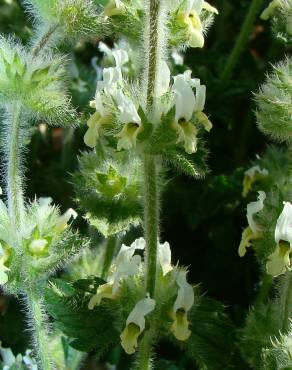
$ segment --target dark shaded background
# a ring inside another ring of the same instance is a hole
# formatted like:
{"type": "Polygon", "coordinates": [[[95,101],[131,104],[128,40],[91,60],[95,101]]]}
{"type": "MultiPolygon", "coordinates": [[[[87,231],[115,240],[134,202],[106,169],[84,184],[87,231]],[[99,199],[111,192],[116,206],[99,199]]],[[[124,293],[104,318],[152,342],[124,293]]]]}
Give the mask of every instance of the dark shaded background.
{"type": "MultiPolygon", "coordinates": [[[[214,0],[210,2],[219,9],[220,14],[210,32],[204,50],[194,49],[187,51],[186,63],[193,71],[193,75],[200,78],[207,87],[207,103],[205,111],[209,114],[214,127],[207,139],[210,153],[208,162],[211,171],[204,180],[195,180],[177,174],[170,169],[168,173],[168,182],[162,200],[162,239],[170,242],[175,260],[185,265],[191,265],[190,280],[195,283],[201,283],[202,290],[207,292],[208,296],[221,300],[227,305],[231,316],[237,325],[241,325],[244,319],[246,310],[252,303],[256,291],[258,270],[255,260],[251,253],[243,259],[239,258],[237,252],[242,230],[246,226],[245,207],[248,200],[241,198],[243,173],[250,165],[250,161],[265,151],[267,140],[257,129],[253,112],[255,108],[251,92],[256,91],[262,82],[271,62],[275,62],[283,58],[284,50],[280,44],[273,40],[268,23],[257,20],[247,45],[243,51],[230,81],[220,86],[220,76],[240,30],[250,2],[246,0],[214,0]]],[[[74,195],[69,175],[77,168],[77,155],[84,149],[83,138],[85,126],[75,130],[49,129],[45,135],[36,132],[29,147],[27,166],[27,196],[50,196],[65,209],[72,205],[74,195]]],[[[95,88],[95,75],[90,63],[92,57],[98,55],[97,43],[78,44],[73,53],[64,47],[64,51],[69,53],[71,71],[75,71],[71,83],[71,90],[74,104],[82,110],[93,96],[95,88]]],[[[31,24],[16,0],[9,6],[4,0],[0,0],[0,33],[15,33],[26,43],[31,33],[31,24]]],[[[2,321],[3,339],[9,345],[21,350],[19,328],[13,329],[11,335],[7,335],[2,321]]],[[[5,312],[5,304],[0,300],[0,321],[5,312]]],[[[171,354],[162,345],[161,350],[164,355],[171,358],[171,354]]],[[[17,312],[16,325],[22,317],[17,312]]],[[[79,228],[85,227],[81,220],[79,228]]]]}

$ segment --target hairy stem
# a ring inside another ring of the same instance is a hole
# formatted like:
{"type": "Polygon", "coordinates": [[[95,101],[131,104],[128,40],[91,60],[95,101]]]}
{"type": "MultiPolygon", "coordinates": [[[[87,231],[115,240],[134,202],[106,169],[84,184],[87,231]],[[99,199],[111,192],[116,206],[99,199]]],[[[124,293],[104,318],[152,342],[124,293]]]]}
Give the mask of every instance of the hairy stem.
{"type": "Polygon", "coordinates": [[[258,14],[261,6],[264,0],[252,0],[247,14],[238,37],[235,44],[233,49],[225,65],[225,67],[220,77],[220,85],[225,84],[231,77],[241,55],[247,43],[251,33],[253,25],[258,14]]]}
{"type": "Polygon", "coordinates": [[[160,5],[161,5],[159,0],[149,0],[149,16],[148,20],[149,34],[149,41],[148,46],[149,50],[148,59],[148,66],[147,70],[148,74],[147,79],[147,105],[148,109],[151,109],[153,102],[153,97],[155,90],[157,70],[157,61],[159,54],[159,33],[158,35],[159,27],[159,21],[160,5]]]}
{"type": "Polygon", "coordinates": [[[151,356],[152,352],[153,338],[153,334],[152,330],[148,330],[139,344],[139,351],[138,353],[136,367],[135,365],[134,370],[149,370],[153,369],[151,356]]]}
{"type": "Polygon", "coordinates": [[[282,280],[280,290],[280,295],[279,300],[280,298],[281,318],[281,330],[284,334],[285,333],[289,330],[289,324],[292,317],[292,272],[288,271],[282,278],[282,280]]]}
{"type": "Polygon", "coordinates": [[[32,57],[37,57],[41,51],[48,43],[51,38],[55,32],[57,30],[58,26],[56,23],[55,25],[51,25],[34,46],[32,50],[32,57]]]}
{"type": "MultiPolygon", "coordinates": [[[[144,231],[146,243],[146,261],[145,284],[146,291],[153,298],[155,298],[155,293],[157,270],[157,252],[159,237],[159,175],[158,171],[159,159],[155,156],[148,154],[146,149],[143,156],[144,190],[144,231]]],[[[146,14],[145,36],[146,44],[145,50],[146,68],[146,85],[145,92],[147,112],[149,117],[154,109],[155,111],[154,100],[155,91],[159,77],[159,69],[163,56],[163,47],[166,36],[164,25],[165,19],[163,9],[163,0],[148,0],[146,14]]],[[[144,337],[139,346],[138,361],[138,370],[151,370],[151,365],[153,334],[154,329],[152,324],[149,330],[144,333],[144,337]]]]}
{"type": "Polygon", "coordinates": [[[159,200],[157,158],[146,154],[144,158],[144,224],[146,244],[146,290],[150,295],[151,297],[155,297],[155,291],[157,267],[157,246],[159,235],[159,200]]]}
{"type": "Polygon", "coordinates": [[[104,256],[103,267],[101,277],[104,279],[106,279],[115,253],[118,239],[116,235],[111,235],[113,236],[109,236],[106,240],[105,251],[104,256]]]}
{"type": "MultiPolygon", "coordinates": [[[[155,292],[157,261],[157,246],[159,234],[159,209],[158,184],[157,157],[149,155],[145,151],[143,160],[144,176],[144,224],[146,244],[146,291],[154,298],[155,292]]],[[[164,17],[162,7],[163,0],[148,0],[146,12],[146,21],[145,28],[146,32],[145,39],[147,40],[145,50],[145,59],[147,60],[146,73],[146,101],[148,115],[153,110],[155,89],[159,78],[159,66],[163,55],[164,33],[164,25],[163,27],[164,17]]]]}
{"type": "Polygon", "coordinates": [[[21,103],[14,103],[8,113],[7,126],[7,133],[8,135],[7,140],[8,144],[7,153],[7,157],[6,178],[7,186],[8,208],[10,216],[17,227],[19,227],[24,213],[24,204],[21,171],[21,160],[22,156],[21,151],[23,144],[23,139],[21,133],[21,103]]]}
{"type": "Polygon", "coordinates": [[[55,369],[50,356],[50,350],[48,346],[49,340],[48,334],[49,332],[48,323],[48,319],[44,310],[43,305],[42,295],[33,284],[30,284],[25,291],[25,298],[28,310],[28,318],[29,324],[32,334],[35,351],[35,356],[38,360],[38,364],[41,370],[51,370],[55,369]]]}

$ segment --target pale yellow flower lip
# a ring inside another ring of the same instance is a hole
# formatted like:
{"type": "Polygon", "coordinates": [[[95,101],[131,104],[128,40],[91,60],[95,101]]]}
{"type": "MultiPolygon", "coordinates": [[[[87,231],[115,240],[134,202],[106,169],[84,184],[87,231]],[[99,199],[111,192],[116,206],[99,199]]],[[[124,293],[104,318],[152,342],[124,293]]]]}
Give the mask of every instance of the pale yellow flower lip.
{"type": "Polygon", "coordinates": [[[268,261],[266,265],[267,273],[275,277],[280,275],[284,273],[288,270],[290,269],[290,255],[291,249],[289,243],[281,241],[277,246],[275,251],[268,257],[268,261]]]}
{"type": "Polygon", "coordinates": [[[130,313],[127,319],[125,328],[124,329],[120,336],[121,340],[121,344],[127,354],[132,354],[135,352],[138,345],[138,338],[145,329],[145,317],[154,310],[156,304],[155,300],[150,298],[149,295],[143,299],[138,302],[130,313]]]}

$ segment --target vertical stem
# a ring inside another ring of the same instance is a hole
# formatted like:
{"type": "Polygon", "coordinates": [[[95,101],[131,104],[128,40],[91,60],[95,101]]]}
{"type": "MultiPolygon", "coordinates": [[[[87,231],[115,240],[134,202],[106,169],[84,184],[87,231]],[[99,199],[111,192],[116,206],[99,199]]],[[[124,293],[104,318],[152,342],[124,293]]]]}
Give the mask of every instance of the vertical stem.
{"type": "Polygon", "coordinates": [[[25,291],[26,297],[25,297],[27,305],[28,311],[28,321],[31,331],[33,335],[33,342],[35,349],[35,355],[37,359],[41,370],[50,370],[55,369],[51,360],[50,356],[50,352],[48,346],[49,342],[48,333],[48,320],[45,313],[43,306],[42,294],[36,288],[32,283],[25,291]]]}
{"type": "Polygon", "coordinates": [[[106,240],[105,251],[104,256],[103,267],[101,277],[104,279],[106,279],[108,274],[109,269],[111,265],[113,258],[114,257],[118,239],[116,235],[110,235],[106,240]]]}
{"type": "MultiPolygon", "coordinates": [[[[145,189],[144,202],[144,224],[146,244],[146,291],[154,298],[155,292],[157,261],[157,246],[159,234],[159,203],[158,184],[157,157],[144,153],[143,163],[144,173],[144,185],[145,189]]],[[[148,5],[146,13],[146,23],[145,28],[148,33],[145,37],[147,41],[145,49],[145,59],[147,60],[146,73],[147,82],[146,87],[146,104],[148,114],[152,111],[155,91],[158,77],[158,69],[160,61],[162,57],[162,50],[163,40],[165,36],[163,24],[164,16],[162,13],[162,0],[148,0],[148,5]]]]}
{"type": "Polygon", "coordinates": [[[11,106],[11,111],[7,112],[10,117],[7,122],[7,133],[8,135],[7,140],[8,144],[7,153],[7,160],[6,177],[7,185],[8,207],[10,216],[17,227],[21,224],[21,220],[24,212],[24,204],[21,173],[21,160],[22,156],[21,149],[23,145],[23,139],[21,136],[21,103],[16,103],[11,106]]]}
{"type": "Polygon", "coordinates": [[[149,32],[149,42],[148,46],[149,50],[148,59],[148,66],[147,73],[148,71],[147,82],[147,108],[151,109],[153,101],[153,97],[155,89],[156,82],[157,66],[157,60],[159,53],[159,37],[158,33],[159,23],[160,0],[150,0],[149,7],[149,18],[148,22],[149,32]]]}
{"type": "Polygon", "coordinates": [[[222,85],[228,81],[231,77],[235,67],[243,50],[245,47],[252,30],[253,25],[263,2],[263,0],[252,0],[247,14],[243,24],[239,35],[237,39],[233,49],[225,65],[225,67],[220,77],[220,84],[222,85]]]}
{"type": "Polygon", "coordinates": [[[143,338],[139,344],[139,351],[136,366],[134,366],[134,370],[150,370],[153,368],[152,363],[151,354],[152,351],[153,333],[151,330],[146,331],[143,338]]]}
{"type": "MultiPolygon", "coordinates": [[[[6,178],[7,186],[8,208],[9,214],[15,225],[15,231],[17,232],[25,216],[22,177],[22,151],[25,139],[25,132],[21,131],[22,109],[22,103],[18,102],[11,105],[7,112],[7,140],[8,146],[6,149],[6,178]]],[[[35,288],[39,282],[30,282],[29,286],[25,286],[25,295],[24,299],[27,304],[29,320],[29,324],[33,335],[33,341],[35,348],[35,354],[41,370],[52,370],[54,367],[50,359],[48,344],[49,343],[48,336],[47,319],[43,308],[42,293],[35,288]]],[[[51,26],[43,36],[31,52],[33,57],[36,57],[45,46],[58,26],[51,26]]],[[[25,277],[29,279],[29,273],[25,267],[24,271],[25,277]]]]}
{"type": "MultiPolygon", "coordinates": [[[[157,269],[157,247],[159,236],[159,201],[158,178],[158,160],[156,156],[152,156],[145,152],[143,158],[144,182],[144,229],[146,244],[146,274],[145,279],[146,291],[153,298],[155,298],[155,292],[157,269]]],[[[149,116],[154,107],[154,96],[158,78],[158,71],[163,52],[163,42],[165,37],[163,23],[165,21],[162,9],[162,4],[163,0],[148,0],[148,5],[146,13],[146,23],[145,27],[146,33],[145,38],[147,42],[145,49],[145,59],[147,60],[146,73],[146,86],[145,91],[147,112],[149,116]]],[[[150,328],[147,332],[144,333],[144,337],[139,346],[138,361],[138,370],[151,370],[151,352],[153,343],[153,332],[154,328],[150,328]]]]}
{"type": "Polygon", "coordinates": [[[282,278],[282,280],[280,290],[280,294],[279,301],[280,299],[281,319],[281,331],[285,334],[289,329],[289,324],[292,317],[292,272],[288,271],[282,278]]]}
{"type": "Polygon", "coordinates": [[[144,224],[146,244],[146,290],[150,295],[151,297],[155,297],[155,293],[157,262],[157,246],[159,234],[159,198],[158,181],[157,158],[146,154],[144,158],[144,218],[144,224]]]}

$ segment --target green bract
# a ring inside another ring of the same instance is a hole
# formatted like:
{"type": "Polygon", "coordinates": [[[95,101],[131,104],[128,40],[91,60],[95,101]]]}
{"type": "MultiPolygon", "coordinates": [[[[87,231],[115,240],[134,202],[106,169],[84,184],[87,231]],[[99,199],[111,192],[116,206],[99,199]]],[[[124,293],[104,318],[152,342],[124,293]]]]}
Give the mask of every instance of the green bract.
{"type": "Polygon", "coordinates": [[[62,80],[64,77],[64,67],[63,69],[64,58],[57,55],[53,55],[33,57],[28,50],[12,39],[7,39],[2,36],[0,38],[0,104],[3,106],[9,106],[14,103],[20,103],[27,114],[31,117],[38,119],[44,119],[53,124],[59,122],[72,121],[74,117],[74,111],[64,88],[64,84],[62,80]]]}
{"type": "Polygon", "coordinates": [[[121,153],[120,156],[121,161],[116,161],[112,159],[104,160],[99,153],[86,153],[81,156],[80,161],[80,172],[75,174],[73,179],[75,186],[77,202],[81,208],[87,210],[86,217],[91,225],[95,226],[105,237],[129,229],[130,225],[137,225],[141,222],[142,212],[142,204],[140,188],[141,176],[139,172],[140,162],[136,159],[132,159],[131,164],[127,163],[127,156],[121,153]]]}
{"type": "Polygon", "coordinates": [[[258,109],[256,113],[257,120],[260,130],[274,139],[274,140],[283,142],[285,141],[289,143],[292,139],[292,61],[291,57],[283,61],[273,67],[273,71],[267,78],[266,82],[261,87],[260,91],[255,96],[258,109]]]}
{"type": "Polygon", "coordinates": [[[68,38],[87,37],[91,35],[97,35],[100,31],[100,25],[96,7],[92,0],[45,0],[47,1],[39,0],[25,0],[24,3],[29,11],[38,21],[60,28],[63,37],[68,38]]]}

